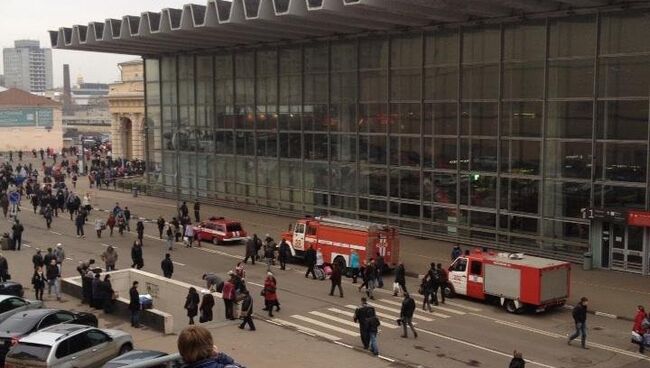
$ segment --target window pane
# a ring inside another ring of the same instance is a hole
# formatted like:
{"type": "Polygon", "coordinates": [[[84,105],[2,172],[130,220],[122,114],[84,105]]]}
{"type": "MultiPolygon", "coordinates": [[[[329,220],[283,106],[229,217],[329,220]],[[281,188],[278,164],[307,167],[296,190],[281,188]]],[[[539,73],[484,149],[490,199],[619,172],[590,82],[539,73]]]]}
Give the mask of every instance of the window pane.
{"type": "MultiPolygon", "coordinates": [[[[539,174],[541,146],[540,141],[510,141],[511,168],[511,172],[515,174],[534,175],[539,174]]],[[[502,160],[507,160],[507,156],[502,158],[502,160]]]]}
{"type": "Polygon", "coordinates": [[[471,29],[463,31],[463,63],[480,62],[498,61],[500,56],[500,28],[484,28],[471,29]]]}
{"type": "Polygon", "coordinates": [[[504,64],[503,71],[503,99],[526,98],[542,98],[544,85],[544,62],[536,62],[534,63],[510,63],[504,64]]]}
{"type": "Polygon", "coordinates": [[[387,112],[386,104],[363,104],[359,106],[359,110],[360,118],[358,123],[360,132],[364,132],[379,133],[386,132],[387,127],[389,122],[389,118],[387,112]]]}
{"type": "Polygon", "coordinates": [[[576,16],[568,18],[550,19],[550,24],[549,57],[553,58],[558,57],[581,56],[593,56],[595,51],[596,41],[596,17],[592,15],[576,16]]]}
{"type": "Polygon", "coordinates": [[[425,36],[425,65],[457,64],[459,55],[458,52],[458,32],[455,30],[440,30],[425,36]]]}
{"type": "Polygon", "coordinates": [[[540,182],[539,180],[515,179],[511,179],[510,188],[510,206],[512,211],[537,214],[539,207],[538,203],[540,182]]]}
{"type": "Polygon", "coordinates": [[[425,107],[427,115],[425,117],[425,134],[431,134],[431,130],[436,135],[457,135],[457,103],[441,103],[439,104],[427,104],[425,107]]]}
{"type": "Polygon", "coordinates": [[[542,118],[543,116],[542,112],[543,106],[541,102],[504,102],[502,116],[503,121],[502,123],[503,135],[515,137],[541,137],[542,118]]]}
{"type": "Polygon", "coordinates": [[[549,218],[558,217],[581,217],[581,209],[589,207],[590,201],[590,195],[591,191],[589,183],[581,183],[563,182],[547,181],[545,185],[544,202],[544,215],[549,218]]]}
{"type": "Polygon", "coordinates": [[[453,138],[434,138],[434,167],[441,169],[455,169],[457,165],[457,139],[453,138]]]}
{"type": "Polygon", "coordinates": [[[396,37],[391,40],[391,68],[420,68],[422,61],[422,39],[419,37],[396,37]]]}
{"type": "Polygon", "coordinates": [[[438,203],[449,204],[456,204],[456,196],[457,190],[456,186],[457,182],[457,175],[453,174],[441,173],[434,173],[433,194],[433,201],[438,203]]]}
{"type": "Polygon", "coordinates": [[[387,71],[364,71],[359,73],[360,85],[360,101],[385,101],[387,98],[387,87],[386,83],[387,75],[387,71]]]}
{"type": "Polygon", "coordinates": [[[339,42],[331,44],[331,67],[332,71],[350,71],[356,69],[356,42],[339,42]]]}
{"type": "Polygon", "coordinates": [[[470,176],[470,205],[472,206],[496,208],[496,177],[474,174],[470,176]]]}
{"type": "Polygon", "coordinates": [[[629,56],[631,57],[604,58],[600,59],[599,80],[599,90],[600,96],[605,97],[642,96],[647,98],[649,90],[650,80],[650,70],[648,66],[650,63],[650,57],[646,56],[629,56]]]}
{"type": "Polygon", "coordinates": [[[595,196],[597,200],[596,206],[608,208],[620,208],[643,209],[645,208],[645,188],[630,187],[612,186],[602,185],[604,186],[597,186],[595,196]],[[600,197],[602,192],[604,202],[600,203],[600,197]]]}
{"type": "Polygon", "coordinates": [[[594,71],[592,59],[581,59],[579,60],[561,60],[549,61],[548,72],[548,97],[553,98],[592,97],[593,93],[593,87],[594,71]]]}
{"type": "Polygon", "coordinates": [[[548,117],[546,133],[549,138],[577,138],[592,139],[592,118],[593,114],[592,107],[592,102],[578,101],[561,101],[557,102],[548,102],[548,117]]]}
{"type": "Polygon", "coordinates": [[[391,129],[392,132],[403,134],[420,134],[420,104],[391,104],[391,115],[393,118],[391,129]]]}
{"type": "Polygon", "coordinates": [[[499,77],[499,65],[479,65],[477,66],[463,66],[463,84],[462,93],[464,99],[495,99],[498,97],[499,77]]]}
{"type": "Polygon", "coordinates": [[[546,26],[544,21],[536,21],[523,24],[504,25],[504,60],[534,60],[543,59],[545,55],[546,26]]]}
{"type": "Polygon", "coordinates": [[[463,103],[461,107],[461,134],[463,135],[470,134],[474,136],[497,136],[498,108],[498,104],[489,102],[487,103],[463,103]]]}
{"type": "Polygon", "coordinates": [[[388,41],[385,39],[365,39],[360,42],[359,57],[360,69],[371,69],[386,68],[388,64],[388,41]]]}
{"type": "Polygon", "coordinates": [[[419,171],[411,171],[402,170],[400,173],[400,198],[413,199],[420,200],[420,175],[419,171]]]}
{"type": "Polygon", "coordinates": [[[424,98],[428,100],[452,100],[458,98],[458,82],[459,75],[457,66],[447,66],[445,67],[432,67],[424,69],[425,85],[424,98]]]}
{"type": "Polygon", "coordinates": [[[420,73],[421,73],[419,69],[407,69],[403,70],[393,70],[391,73],[391,100],[420,100],[421,96],[420,73]]]}
{"type": "Polygon", "coordinates": [[[646,178],[646,169],[647,145],[643,144],[632,144],[628,143],[624,144],[604,143],[606,169],[605,170],[605,179],[617,181],[645,182],[646,178]]]}
{"type": "Polygon", "coordinates": [[[583,142],[570,142],[546,141],[546,175],[552,177],[581,178],[587,179],[591,177],[591,163],[592,148],[591,143],[583,142]]]}
{"type": "MultiPolygon", "coordinates": [[[[512,232],[526,234],[536,235],[539,231],[539,220],[534,218],[515,216],[510,216],[510,229],[512,232]]],[[[534,240],[526,239],[527,244],[534,244],[534,240]]]]}
{"type": "Polygon", "coordinates": [[[481,139],[479,140],[472,140],[472,160],[470,169],[474,171],[486,171],[495,172],[497,168],[497,140],[481,139]]]}
{"type": "Polygon", "coordinates": [[[598,120],[596,130],[596,139],[602,139],[646,140],[648,131],[648,100],[642,100],[640,101],[600,101],[598,104],[598,120]]]}
{"type": "Polygon", "coordinates": [[[614,54],[634,52],[643,52],[650,51],[650,18],[647,13],[640,13],[636,12],[603,14],[601,18],[600,43],[601,41],[600,50],[601,54],[614,54]]]}

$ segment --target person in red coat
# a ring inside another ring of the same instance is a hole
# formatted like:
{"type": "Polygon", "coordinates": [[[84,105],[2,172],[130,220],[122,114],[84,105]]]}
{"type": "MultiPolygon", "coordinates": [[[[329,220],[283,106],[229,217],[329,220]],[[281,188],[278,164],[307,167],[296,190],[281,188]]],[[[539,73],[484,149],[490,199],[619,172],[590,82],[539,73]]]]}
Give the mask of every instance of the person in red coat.
{"type": "Polygon", "coordinates": [[[647,329],[643,327],[643,322],[646,318],[646,314],[643,306],[639,305],[637,308],[637,312],[634,319],[633,331],[638,333],[643,336],[647,329]]]}
{"type": "Polygon", "coordinates": [[[277,282],[275,278],[271,272],[268,272],[265,280],[264,287],[262,293],[264,297],[265,303],[265,307],[263,310],[269,311],[268,312],[269,317],[273,317],[273,307],[276,307],[276,311],[280,311],[280,305],[278,301],[277,294],[277,282]]]}

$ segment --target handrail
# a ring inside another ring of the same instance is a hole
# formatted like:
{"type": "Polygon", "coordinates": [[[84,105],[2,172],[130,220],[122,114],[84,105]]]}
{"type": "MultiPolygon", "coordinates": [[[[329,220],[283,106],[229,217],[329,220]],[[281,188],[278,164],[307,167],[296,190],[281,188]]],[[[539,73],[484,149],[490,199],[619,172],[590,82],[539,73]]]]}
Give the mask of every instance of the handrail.
{"type": "Polygon", "coordinates": [[[176,354],[172,354],[157,358],[124,366],[121,368],[148,368],[157,366],[162,365],[167,365],[168,367],[172,367],[183,366],[184,364],[181,357],[179,353],[174,353],[176,354]],[[172,365],[174,362],[179,364],[172,365]]]}

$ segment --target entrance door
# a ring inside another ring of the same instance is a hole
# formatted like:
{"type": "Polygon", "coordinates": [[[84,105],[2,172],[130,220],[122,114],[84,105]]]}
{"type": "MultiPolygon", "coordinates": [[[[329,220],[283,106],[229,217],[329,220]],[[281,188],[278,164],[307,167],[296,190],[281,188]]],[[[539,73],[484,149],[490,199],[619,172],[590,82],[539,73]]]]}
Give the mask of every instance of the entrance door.
{"type": "Polygon", "coordinates": [[[627,226],[619,224],[611,224],[611,268],[624,271],[642,273],[643,271],[643,255],[645,235],[645,231],[643,227],[631,226],[627,226]]]}

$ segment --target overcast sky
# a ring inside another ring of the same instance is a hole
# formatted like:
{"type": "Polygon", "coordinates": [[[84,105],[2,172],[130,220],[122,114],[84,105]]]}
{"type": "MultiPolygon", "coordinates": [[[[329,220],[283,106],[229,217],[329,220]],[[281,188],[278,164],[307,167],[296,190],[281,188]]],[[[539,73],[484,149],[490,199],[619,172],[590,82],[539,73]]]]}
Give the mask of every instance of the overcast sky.
{"type": "MultiPolygon", "coordinates": [[[[51,47],[48,30],[56,30],[60,27],[69,27],[75,24],[87,25],[91,21],[103,21],[107,18],[120,18],[125,15],[139,15],[144,11],[159,11],[164,8],[181,8],[183,4],[190,3],[207,4],[206,0],[48,0],[0,0],[0,48],[13,47],[13,41],[19,39],[35,39],[41,41],[41,47],[51,47]]],[[[119,78],[117,63],[140,57],[135,56],[98,53],[79,51],[53,50],[54,87],[62,86],[62,64],[70,64],[72,83],[75,83],[77,76],[81,74],[86,82],[100,82],[107,83],[115,81],[119,78]]],[[[0,62],[0,74],[2,74],[2,66],[0,62]]]]}

